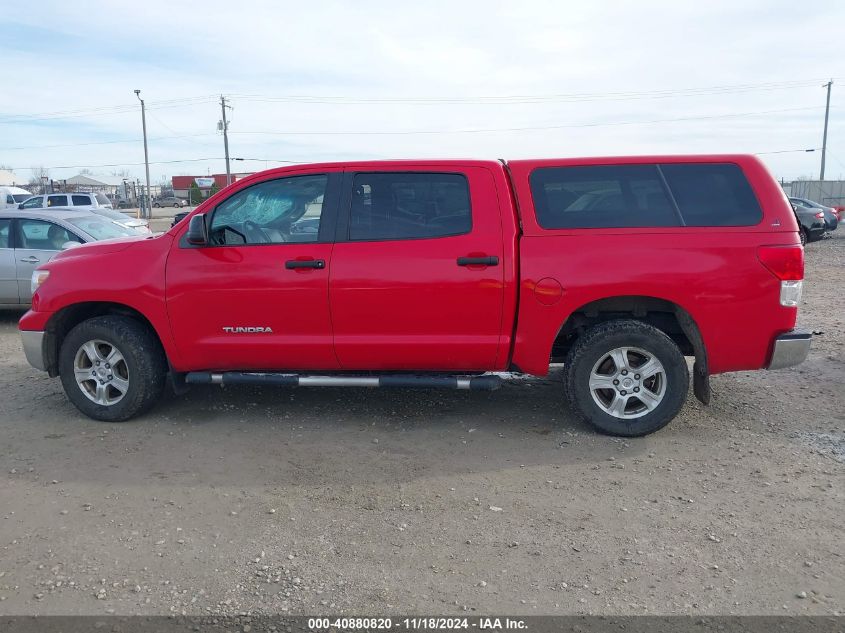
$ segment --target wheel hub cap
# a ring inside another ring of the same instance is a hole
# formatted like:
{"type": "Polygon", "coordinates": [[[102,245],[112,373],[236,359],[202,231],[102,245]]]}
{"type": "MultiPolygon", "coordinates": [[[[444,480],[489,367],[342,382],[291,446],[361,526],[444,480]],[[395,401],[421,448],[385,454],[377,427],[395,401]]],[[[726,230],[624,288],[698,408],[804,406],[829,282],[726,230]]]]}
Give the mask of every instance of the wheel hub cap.
{"type": "Polygon", "coordinates": [[[651,353],[643,349],[634,347],[621,347],[612,350],[598,359],[591,372],[589,381],[590,393],[597,406],[610,415],[622,419],[633,419],[646,415],[657,407],[662,401],[666,392],[666,372],[661,362],[651,353]]]}
{"type": "Polygon", "coordinates": [[[74,373],[77,385],[80,389],[91,401],[104,406],[112,406],[122,400],[128,390],[129,384],[128,366],[122,353],[111,343],[101,340],[91,340],[80,346],[74,358],[74,373]]]}

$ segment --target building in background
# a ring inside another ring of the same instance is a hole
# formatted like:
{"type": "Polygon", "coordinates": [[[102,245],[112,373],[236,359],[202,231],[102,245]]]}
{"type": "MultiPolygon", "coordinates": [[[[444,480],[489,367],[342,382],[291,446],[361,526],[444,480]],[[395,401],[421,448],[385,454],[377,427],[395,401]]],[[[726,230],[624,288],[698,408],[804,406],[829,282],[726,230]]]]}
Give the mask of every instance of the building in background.
{"type": "Polygon", "coordinates": [[[28,184],[29,180],[17,175],[12,171],[0,169],[0,186],[12,186],[21,187],[24,185],[28,184]]]}
{"type": "MultiPolygon", "coordinates": [[[[171,180],[174,195],[187,201],[191,195],[191,189],[193,188],[195,192],[193,196],[197,195],[197,190],[203,201],[215,192],[226,187],[227,176],[225,174],[215,174],[208,176],[173,176],[171,180]]],[[[233,183],[247,176],[251,175],[251,171],[246,173],[236,173],[231,175],[231,182],[233,183]]],[[[202,200],[192,200],[193,205],[202,200]]]]}
{"type": "Polygon", "coordinates": [[[124,182],[131,179],[119,176],[105,176],[89,174],[79,174],[70,178],[53,181],[54,186],[61,186],[65,191],[94,192],[104,193],[110,197],[117,195],[120,190],[124,188],[124,182]]]}

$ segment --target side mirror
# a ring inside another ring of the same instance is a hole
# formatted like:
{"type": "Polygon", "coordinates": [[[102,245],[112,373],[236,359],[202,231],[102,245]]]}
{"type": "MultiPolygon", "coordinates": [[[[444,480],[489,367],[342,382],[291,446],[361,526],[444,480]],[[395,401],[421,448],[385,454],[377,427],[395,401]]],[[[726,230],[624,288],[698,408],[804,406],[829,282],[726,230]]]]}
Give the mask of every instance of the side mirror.
{"type": "Polygon", "coordinates": [[[20,203],[17,208],[20,209],[24,209],[24,203],[20,203]]]}
{"type": "Polygon", "coordinates": [[[62,251],[81,246],[81,242],[71,241],[67,241],[61,245],[61,249],[62,251]]]}
{"type": "Polygon", "coordinates": [[[186,233],[186,240],[188,244],[196,246],[204,246],[208,244],[208,233],[204,214],[199,214],[191,217],[189,223],[188,229],[186,233]]]}

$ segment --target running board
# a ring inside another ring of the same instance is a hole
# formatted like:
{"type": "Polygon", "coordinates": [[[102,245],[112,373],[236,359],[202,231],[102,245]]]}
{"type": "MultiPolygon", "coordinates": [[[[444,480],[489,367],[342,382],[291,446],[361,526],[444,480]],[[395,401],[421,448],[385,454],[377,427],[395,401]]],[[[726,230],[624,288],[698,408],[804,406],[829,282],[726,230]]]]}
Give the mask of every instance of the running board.
{"type": "Polygon", "coordinates": [[[189,384],[252,385],[327,387],[361,387],[430,388],[488,391],[497,390],[502,384],[502,377],[495,375],[465,376],[434,376],[394,374],[375,376],[343,376],[309,375],[281,373],[231,372],[190,372],[185,375],[185,382],[189,384]]]}

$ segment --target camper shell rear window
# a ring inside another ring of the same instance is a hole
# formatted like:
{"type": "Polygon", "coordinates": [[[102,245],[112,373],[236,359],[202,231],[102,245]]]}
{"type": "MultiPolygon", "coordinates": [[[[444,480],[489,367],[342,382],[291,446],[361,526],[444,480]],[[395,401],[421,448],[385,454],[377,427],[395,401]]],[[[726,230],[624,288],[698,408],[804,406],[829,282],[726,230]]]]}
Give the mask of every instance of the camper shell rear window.
{"type": "Polygon", "coordinates": [[[762,218],[762,210],[741,168],[734,163],[673,163],[669,164],[643,164],[545,167],[534,170],[529,178],[538,222],[545,229],[662,227],[685,226],[704,227],[749,226],[758,224],[762,218]]]}

